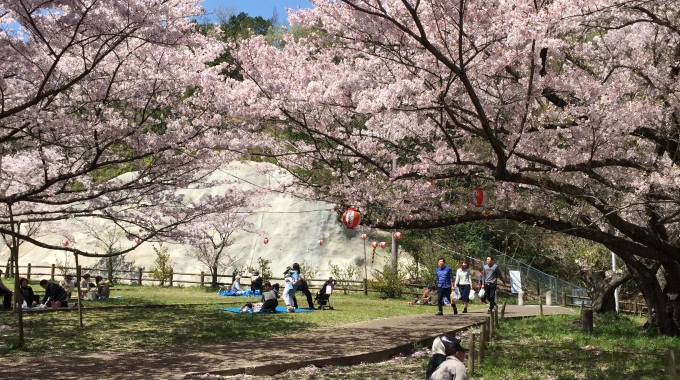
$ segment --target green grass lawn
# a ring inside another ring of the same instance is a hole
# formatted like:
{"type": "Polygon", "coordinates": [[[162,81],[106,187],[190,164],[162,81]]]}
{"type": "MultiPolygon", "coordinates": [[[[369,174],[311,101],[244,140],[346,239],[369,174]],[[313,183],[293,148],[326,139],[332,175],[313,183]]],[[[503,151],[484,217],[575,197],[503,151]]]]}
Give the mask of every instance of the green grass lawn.
{"type": "MultiPolygon", "coordinates": [[[[167,347],[182,344],[221,343],[273,336],[291,330],[300,332],[325,328],[358,321],[436,312],[436,308],[428,306],[409,306],[406,299],[394,300],[382,300],[375,294],[356,294],[345,295],[336,291],[331,297],[331,303],[336,309],[309,313],[266,315],[256,315],[227,313],[216,308],[237,307],[247,302],[255,302],[258,298],[230,297],[218,297],[215,290],[198,287],[166,287],[117,285],[111,289],[111,300],[83,301],[84,328],[78,327],[78,315],[77,311],[34,314],[24,313],[26,347],[17,349],[16,314],[7,312],[0,313],[0,322],[7,327],[1,333],[0,342],[5,341],[12,349],[10,353],[29,352],[33,353],[54,352],[69,350],[86,350],[94,348],[119,350],[148,347],[167,347]],[[198,304],[202,305],[158,308],[147,308],[142,305],[183,304],[198,304]],[[137,308],[102,308],[116,305],[137,305],[137,308]],[[233,305],[219,305],[223,302],[233,302],[233,305]]],[[[298,292],[298,302],[305,307],[307,301],[298,292]]],[[[35,289],[41,289],[36,285],[31,285],[35,289]]]]}
{"type": "Polygon", "coordinates": [[[669,379],[667,348],[674,348],[677,353],[680,348],[680,341],[675,338],[645,333],[641,326],[645,320],[634,316],[610,314],[606,315],[596,315],[593,335],[580,332],[579,316],[557,316],[542,318],[532,318],[508,321],[503,324],[491,345],[484,364],[476,370],[475,379],[576,379],[669,379]]]}

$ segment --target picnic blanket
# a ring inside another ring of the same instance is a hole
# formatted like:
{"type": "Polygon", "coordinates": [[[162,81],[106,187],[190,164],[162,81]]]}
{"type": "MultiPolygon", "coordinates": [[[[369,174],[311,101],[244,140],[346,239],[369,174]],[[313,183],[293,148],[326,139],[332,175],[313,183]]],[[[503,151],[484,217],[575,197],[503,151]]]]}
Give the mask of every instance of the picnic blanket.
{"type": "Polygon", "coordinates": [[[247,290],[247,291],[240,295],[239,295],[234,292],[225,290],[222,290],[218,292],[218,296],[223,296],[244,297],[254,297],[259,296],[261,295],[259,290],[252,292],[251,290],[247,290]]]}
{"type": "MultiPolygon", "coordinates": [[[[241,309],[239,308],[224,308],[222,309],[217,309],[220,310],[236,313],[241,313],[241,309]]],[[[287,313],[287,308],[285,307],[279,306],[275,309],[280,313],[287,313]]],[[[299,308],[295,310],[296,313],[303,312],[311,312],[315,310],[311,309],[305,309],[299,308]]],[[[263,314],[263,312],[259,311],[257,312],[252,312],[252,314],[263,314]]]]}

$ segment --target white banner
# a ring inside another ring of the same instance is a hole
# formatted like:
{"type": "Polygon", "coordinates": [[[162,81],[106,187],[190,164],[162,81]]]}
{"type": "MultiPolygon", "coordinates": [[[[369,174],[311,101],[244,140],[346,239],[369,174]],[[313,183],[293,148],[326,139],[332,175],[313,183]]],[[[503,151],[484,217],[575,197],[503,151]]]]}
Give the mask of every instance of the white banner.
{"type": "Polygon", "coordinates": [[[520,271],[509,271],[510,281],[510,292],[514,294],[518,294],[522,287],[521,284],[521,280],[520,271]]]}

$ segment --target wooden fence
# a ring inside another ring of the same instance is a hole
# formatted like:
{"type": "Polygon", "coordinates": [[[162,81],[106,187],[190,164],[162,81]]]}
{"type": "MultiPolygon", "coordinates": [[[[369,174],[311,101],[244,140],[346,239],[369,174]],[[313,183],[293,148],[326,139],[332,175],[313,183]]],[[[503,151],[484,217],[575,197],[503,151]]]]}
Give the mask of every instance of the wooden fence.
{"type": "MultiPolygon", "coordinates": [[[[25,266],[19,266],[19,276],[29,279],[48,278],[54,281],[65,273],[69,273],[75,276],[76,268],[72,267],[60,267],[55,264],[48,266],[42,265],[33,265],[29,263],[25,266]]],[[[160,284],[160,280],[153,277],[152,271],[139,270],[114,270],[111,277],[116,281],[121,281],[137,285],[156,285],[160,284]]],[[[169,276],[165,281],[169,286],[176,286],[184,284],[204,286],[211,284],[211,274],[203,272],[197,273],[178,272],[172,271],[169,276]],[[177,278],[177,276],[182,276],[182,278],[177,278]],[[191,277],[187,280],[185,277],[191,277]]],[[[367,288],[367,280],[342,280],[334,279],[337,281],[336,290],[345,290],[353,292],[362,291],[366,293],[375,291],[367,288]]],[[[87,268],[82,267],[81,273],[86,273],[91,272],[99,274],[105,279],[109,279],[109,269],[87,268]]],[[[307,279],[308,284],[310,289],[316,290],[320,289],[327,279],[307,279]]],[[[231,275],[218,275],[218,285],[231,285],[233,281],[231,275]]],[[[242,277],[241,285],[250,285],[251,281],[249,277],[242,277]]],[[[273,277],[267,280],[273,282],[283,282],[285,278],[279,277],[273,277]]]]}

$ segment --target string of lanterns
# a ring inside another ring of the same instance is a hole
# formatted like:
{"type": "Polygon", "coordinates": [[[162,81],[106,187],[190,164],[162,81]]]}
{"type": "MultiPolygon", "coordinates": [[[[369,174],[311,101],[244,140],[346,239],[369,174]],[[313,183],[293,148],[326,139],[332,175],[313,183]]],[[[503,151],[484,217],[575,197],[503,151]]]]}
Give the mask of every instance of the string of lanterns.
{"type": "MultiPolygon", "coordinates": [[[[349,230],[354,230],[361,222],[361,213],[353,207],[349,207],[342,215],[341,220],[342,224],[349,230]]],[[[474,208],[483,208],[488,202],[488,195],[484,189],[480,187],[474,188],[470,194],[470,202],[474,208]]],[[[386,250],[387,244],[385,241],[372,241],[371,246],[373,249],[373,255],[375,255],[375,250],[378,246],[386,250]]],[[[401,240],[403,236],[402,232],[396,231],[393,234],[393,238],[397,240],[401,240]]],[[[406,215],[406,221],[413,221],[416,217],[410,213],[406,215]]],[[[369,236],[365,233],[361,233],[361,239],[365,241],[369,236]]],[[[430,188],[435,186],[432,181],[427,181],[427,184],[430,188]]],[[[319,246],[323,246],[324,240],[319,238],[318,242],[319,246]]],[[[265,245],[270,241],[265,237],[263,241],[265,245]]],[[[337,212],[337,207],[333,210],[337,212]]]]}

